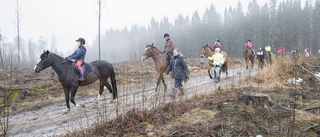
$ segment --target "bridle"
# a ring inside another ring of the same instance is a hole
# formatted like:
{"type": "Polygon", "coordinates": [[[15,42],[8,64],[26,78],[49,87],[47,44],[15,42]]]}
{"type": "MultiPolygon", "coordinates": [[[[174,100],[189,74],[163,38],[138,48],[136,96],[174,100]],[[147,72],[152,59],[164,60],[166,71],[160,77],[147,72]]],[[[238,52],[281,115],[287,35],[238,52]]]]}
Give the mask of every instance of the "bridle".
{"type": "MultiPolygon", "coordinates": [[[[160,54],[156,56],[151,56],[157,58],[162,55],[164,54],[160,54]]],[[[145,55],[147,54],[143,54],[141,55],[146,56],[146,60],[149,56],[145,55]]],[[[153,52],[153,50],[150,50],[150,52],[153,52]]],[[[153,47],[152,49],[154,49],[153,47]]],[[[160,52],[161,52],[161,51],[160,50],[160,52]]]]}
{"type": "MultiPolygon", "coordinates": [[[[64,59],[63,61],[50,65],[53,67],[57,65],[61,64],[68,61],[69,60],[64,59]]],[[[38,67],[42,70],[42,69],[44,65],[39,65],[40,62],[35,65],[38,67]]]]}

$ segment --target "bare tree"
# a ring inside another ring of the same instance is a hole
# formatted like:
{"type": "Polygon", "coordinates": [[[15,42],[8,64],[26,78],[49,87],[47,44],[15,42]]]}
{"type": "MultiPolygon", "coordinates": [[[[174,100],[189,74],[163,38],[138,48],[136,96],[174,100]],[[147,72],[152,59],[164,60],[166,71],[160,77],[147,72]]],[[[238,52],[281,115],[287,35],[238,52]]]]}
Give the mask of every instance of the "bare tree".
{"type": "MultiPolygon", "coordinates": [[[[0,47],[0,58],[2,67],[4,70],[4,66],[3,57],[2,48],[0,47]]],[[[1,42],[4,44],[1,32],[0,33],[0,44],[1,46],[1,42]]]]}
{"type": "Polygon", "coordinates": [[[17,29],[17,40],[18,56],[18,65],[20,65],[20,38],[21,22],[21,10],[19,6],[19,0],[16,0],[16,4],[15,15],[16,20],[15,24],[17,29]]]}
{"type": "Polygon", "coordinates": [[[101,10],[102,6],[101,8],[103,1],[104,0],[97,0],[98,8],[97,14],[98,16],[98,42],[99,52],[98,50],[99,54],[99,61],[101,58],[101,10]]]}

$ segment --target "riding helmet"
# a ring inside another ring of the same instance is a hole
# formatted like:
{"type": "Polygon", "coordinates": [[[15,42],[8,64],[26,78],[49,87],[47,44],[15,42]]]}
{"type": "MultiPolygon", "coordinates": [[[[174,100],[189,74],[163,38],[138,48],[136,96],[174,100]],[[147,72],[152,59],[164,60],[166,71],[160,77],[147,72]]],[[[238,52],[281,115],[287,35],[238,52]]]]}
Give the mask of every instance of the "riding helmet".
{"type": "Polygon", "coordinates": [[[83,38],[79,38],[75,41],[79,41],[83,43],[84,45],[85,43],[85,39],[83,38]]]}
{"type": "Polygon", "coordinates": [[[169,37],[171,36],[167,33],[165,33],[164,36],[164,38],[169,37]]]}
{"type": "Polygon", "coordinates": [[[220,40],[218,39],[216,39],[216,42],[220,42],[220,40]]]}

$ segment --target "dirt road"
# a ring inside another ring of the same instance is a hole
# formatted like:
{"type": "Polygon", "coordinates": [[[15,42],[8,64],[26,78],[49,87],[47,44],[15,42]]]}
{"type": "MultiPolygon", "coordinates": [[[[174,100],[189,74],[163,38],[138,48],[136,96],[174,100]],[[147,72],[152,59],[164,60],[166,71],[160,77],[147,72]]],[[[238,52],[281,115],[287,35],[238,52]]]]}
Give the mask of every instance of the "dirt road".
{"type": "MultiPolygon", "coordinates": [[[[12,128],[10,130],[10,136],[21,137],[32,137],[30,136],[42,137],[60,135],[70,132],[74,130],[86,128],[97,122],[103,122],[103,120],[114,118],[117,114],[122,114],[133,108],[145,108],[149,109],[160,105],[166,102],[172,101],[172,98],[167,96],[163,97],[164,91],[154,92],[155,88],[155,81],[149,81],[151,82],[138,84],[134,88],[122,87],[118,87],[119,93],[119,99],[112,102],[110,100],[111,96],[108,92],[104,92],[105,97],[101,97],[99,100],[99,107],[94,107],[96,96],[91,96],[84,98],[76,98],[75,101],[79,104],[81,104],[80,107],[71,106],[71,111],[66,111],[65,102],[55,103],[40,107],[38,109],[26,111],[16,114],[10,116],[10,124],[12,128]]],[[[188,98],[195,94],[201,94],[211,92],[218,87],[235,82],[250,75],[256,75],[257,69],[246,70],[244,69],[230,69],[227,77],[224,73],[222,76],[222,82],[216,84],[208,77],[207,73],[203,73],[197,76],[190,76],[190,80],[186,84],[186,95],[183,97],[178,97],[176,100],[188,98]]],[[[172,79],[167,80],[168,87],[172,87],[172,79]]],[[[167,93],[169,93],[171,88],[169,88],[167,93]]]]}

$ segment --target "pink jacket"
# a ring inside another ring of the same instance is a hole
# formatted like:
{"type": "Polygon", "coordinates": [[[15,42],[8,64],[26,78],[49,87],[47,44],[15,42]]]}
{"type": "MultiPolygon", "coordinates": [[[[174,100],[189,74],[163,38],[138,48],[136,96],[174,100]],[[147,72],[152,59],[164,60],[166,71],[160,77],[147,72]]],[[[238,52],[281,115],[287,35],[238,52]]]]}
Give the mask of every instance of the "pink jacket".
{"type": "Polygon", "coordinates": [[[251,42],[247,42],[247,47],[250,49],[252,49],[252,43],[251,42]]]}
{"type": "Polygon", "coordinates": [[[280,47],[280,50],[283,54],[285,52],[285,48],[284,47],[280,47]]]}

